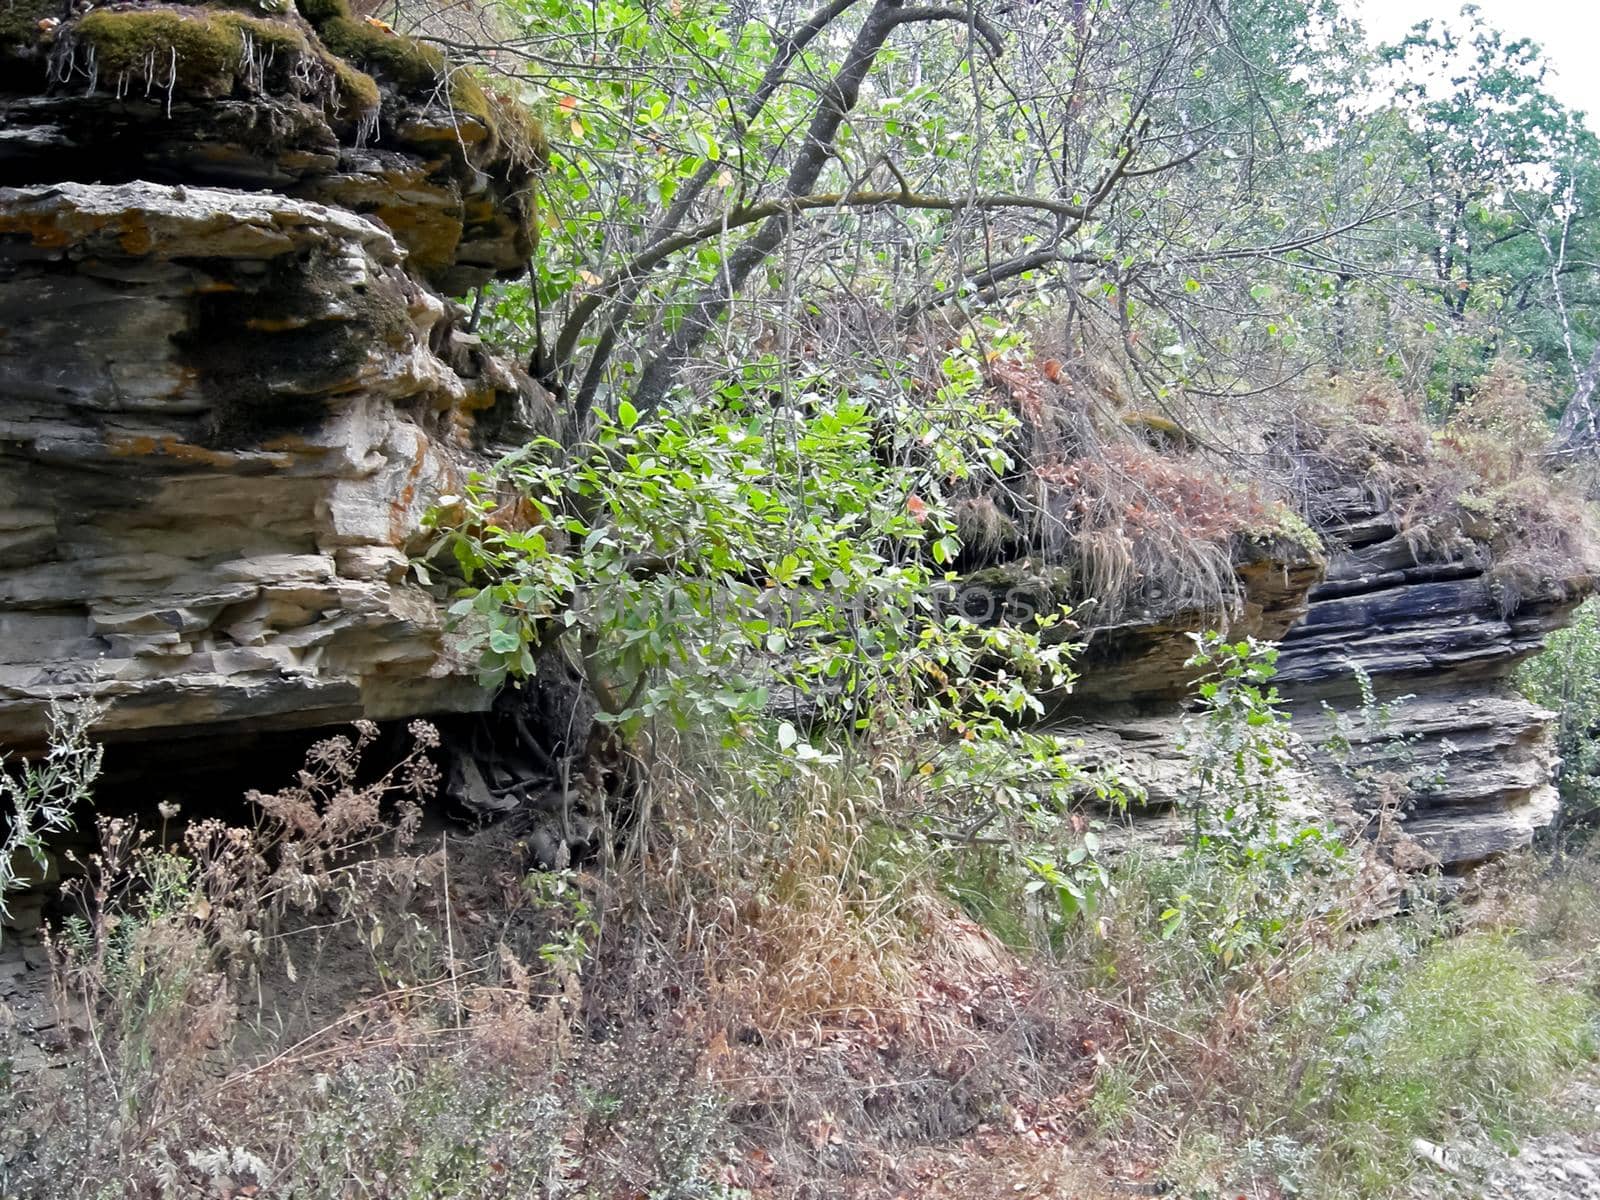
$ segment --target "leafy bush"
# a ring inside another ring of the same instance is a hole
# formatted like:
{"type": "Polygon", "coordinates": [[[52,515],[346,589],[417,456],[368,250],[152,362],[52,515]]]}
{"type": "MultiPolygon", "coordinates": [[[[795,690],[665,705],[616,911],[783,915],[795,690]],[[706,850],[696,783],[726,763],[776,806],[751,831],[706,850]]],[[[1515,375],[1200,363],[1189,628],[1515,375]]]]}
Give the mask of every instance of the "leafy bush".
{"type": "Polygon", "coordinates": [[[781,409],[749,407],[742,386],[682,412],[644,418],[625,405],[614,422],[602,418],[595,444],[566,457],[553,443],[530,447],[437,508],[431,520],[442,532],[429,561],[460,576],[453,612],[465,649],[478,654],[487,683],[532,673],[535,653],[569,654],[578,662],[601,706],[600,720],[660,751],[666,734],[710,734],[737,763],[747,790],[840,767],[844,795],[864,798],[863,770],[894,776],[894,804],[874,804],[878,824],[951,848],[1000,834],[1061,920],[1091,907],[1105,881],[1095,829],[1062,820],[1089,788],[1057,740],[1026,728],[1045,713],[1041,694],[1067,689],[1073,679],[1063,611],[1034,596],[1006,596],[985,622],[967,617],[952,567],[960,550],[953,490],[1006,468],[999,442],[1016,420],[983,395],[980,356],[958,345],[944,359],[934,403],[877,409],[850,398],[813,390],[781,409]],[[1084,835],[1064,846],[1063,829],[1084,835]]]}
{"type": "Polygon", "coordinates": [[[1306,876],[1327,876],[1344,854],[1343,846],[1329,830],[1310,822],[1291,823],[1288,775],[1292,767],[1290,719],[1271,680],[1276,673],[1277,648],[1250,638],[1235,642],[1212,631],[1195,636],[1197,650],[1185,666],[1202,672],[1197,685],[1198,712],[1186,719],[1183,744],[1193,786],[1180,804],[1191,824],[1189,855],[1207,886],[1178,891],[1162,916],[1165,936],[1172,937],[1187,926],[1200,933],[1225,967],[1237,957],[1274,949],[1304,902],[1315,899],[1316,889],[1307,885],[1306,876]]]}
{"type": "Polygon", "coordinates": [[[773,683],[784,683],[857,720],[883,688],[903,679],[898,664],[940,633],[930,585],[960,549],[942,497],[945,478],[964,478],[984,466],[1006,424],[1004,416],[952,386],[949,409],[883,415],[852,399],[807,394],[803,407],[758,412],[718,402],[645,421],[625,406],[617,421],[602,420],[594,445],[568,454],[552,442],[535,443],[471,484],[465,498],[445,498],[431,518],[445,532],[432,553],[449,552],[465,584],[451,612],[465,630],[464,648],[479,654],[487,684],[533,672],[533,649],[577,642],[576,652],[609,720],[635,727],[659,715],[699,726],[715,716],[736,721],[764,710],[773,683]]]}
{"type": "Polygon", "coordinates": [[[1562,759],[1559,778],[1563,801],[1563,822],[1590,824],[1600,812],[1600,601],[1590,600],[1578,609],[1570,626],[1549,636],[1545,650],[1522,666],[1517,680],[1525,696],[1558,712],[1557,747],[1562,759]]]}
{"type": "Polygon", "coordinates": [[[68,710],[54,705],[49,712],[49,749],[42,761],[13,763],[0,754],[0,811],[5,815],[7,831],[0,843],[0,918],[10,917],[7,895],[28,884],[30,872],[41,879],[49,875],[48,839],[73,827],[75,810],[85,808],[101,766],[102,749],[90,740],[89,731],[99,713],[89,704],[68,710]]]}

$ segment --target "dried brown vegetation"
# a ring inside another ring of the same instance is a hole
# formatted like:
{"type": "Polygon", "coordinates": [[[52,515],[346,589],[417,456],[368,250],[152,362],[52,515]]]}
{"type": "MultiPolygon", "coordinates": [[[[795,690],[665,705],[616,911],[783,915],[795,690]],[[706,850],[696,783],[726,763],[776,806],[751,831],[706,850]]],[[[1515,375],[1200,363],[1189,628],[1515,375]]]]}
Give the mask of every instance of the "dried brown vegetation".
{"type": "Polygon", "coordinates": [[[1293,555],[1315,555],[1315,539],[1297,518],[1276,478],[1244,469],[1208,448],[1181,423],[1163,414],[1134,410],[1125,385],[1106,362],[1084,354],[1060,360],[1040,354],[1009,353],[989,364],[989,382],[1021,422],[1011,444],[1015,467],[958,502],[956,509],[968,566],[987,566],[1030,560],[1068,569],[1075,602],[1093,601],[1077,617],[1087,625],[1113,624],[1131,615],[1164,617],[1186,612],[1223,624],[1234,615],[1240,594],[1233,564],[1263,545],[1279,545],[1293,555]]]}
{"type": "Polygon", "coordinates": [[[424,833],[418,798],[433,791],[432,728],[416,723],[414,750],[385,772],[363,764],[378,748],[372,726],[317,744],[288,788],[250,796],[259,820],[250,827],[208,819],[156,831],[108,818],[75,900],[80,912],[53,933],[50,946],[64,1033],[54,1070],[5,1080],[16,1114],[6,1144],[7,1195],[46,1196],[62,1186],[127,1195],[735,1196],[896,1195],[926,1167],[925,1157],[1022,1105],[1039,1105],[1089,1068],[1079,1011],[941,895],[929,853],[887,843],[875,794],[853,792],[836,777],[808,776],[750,806],[721,771],[672,767],[657,790],[663,832],[643,859],[626,858],[600,874],[528,871],[510,833],[424,833]]]}
{"type": "Polygon", "coordinates": [[[1514,367],[1502,362],[1474,395],[1439,428],[1429,423],[1418,404],[1387,380],[1333,380],[1322,393],[1303,400],[1273,446],[1274,467],[1286,477],[1312,523],[1323,526],[1352,495],[1369,497],[1380,507],[1393,509],[1418,561],[1458,561],[1483,569],[1487,586],[1506,613],[1530,598],[1557,598],[1589,587],[1600,568],[1600,535],[1579,481],[1551,474],[1541,456],[1548,429],[1543,402],[1514,367]]]}
{"type": "Polygon", "coordinates": [[[1495,598],[1507,613],[1529,598],[1553,598],[1588,588],[1600,565],[1600,536],[1579,480],[1552,474],[1544,457],[1548,404],[1508,362],[1495,366],[1472,397],[1441,426],[1429,421],[1419,403],[1388,379],[1334,379],[1277,392],[1261,404],[1222,409],[1197,402],[1173,403],[1186,419],[1137,410],[1117,372],[1093,355],[1055,358],[1009,354],[990,364],[990,385],[1010,403],[1021,424],[1013,442],[1017,468],[961,501],[957,509],[969,564],[985,566],[1028,559],[1070,567],[1075,597],[1095,601],[1079,618],[1087,624],[1115,623],[1130,612],[1157,615],[1193,612],[1226,622],[1238,597],[1235,564],[1266,549],[1288,556],[1316,556],[1325,533],[1361,502],[1395,514],[1419,561],[1456,561],[1481,570],[1495,598]]]}
{"type": "Polygon", "coordinates": [[[417,799],[433,787],[430,728],[417,725],[414,750],[386,771],[362,764],[378,747],[370,728],[319,744],[288,788],[252,798],[261,820],[252,828],[199,820],[171,840],[109,821],[82,895],[83,913],[52,938],[65,1036],[54,1071],[4,1079],[14,1113],[5,1146],[8,1195],[56,1195],[61,1185],[113,1195],[606,1197],[998,1197],[1062,1187],[1085,1197],[1121,1195],[1129,1185],[1270,1195],[1287,1182],[1327,1197],[1375,1196],[1407,1162],[1409,1139],[1457,1119],[1515,1122],[1585,1059],[1592,979],[1577,964],[1590,952],[1597,891],[1587,859],[1551,878],[1487,878],[1493,902],[1465,912],[1436,909],[1420,888],[1410,922],[1371,926],[1364,870],[1314,869],[1264,911],[1265,876],[1206,856],[1125,858],[1102,908],[1075,924],[1055,921],[1001,843],[1022,838],[1028,814],[1018,809],[961,844],[911,834],[905,818],[940,802],[911,757],[779,771],[759,753],[667,742],[652,767],[655,833],[596,872],[529,871],[511,834],[431,832],[417,799]],[[1379,1102],[1397,1090],[1421,1099],[1398,1114],[1379,1102]],[[1251,939],[1221,953],[1217,922],[1251,939]],[[1399,1025],[1360,1017],[1392,1007],[1409,1015],[1399,1025]],[[1191,918],[1171,926],[1172,896],[1191,918]]]}

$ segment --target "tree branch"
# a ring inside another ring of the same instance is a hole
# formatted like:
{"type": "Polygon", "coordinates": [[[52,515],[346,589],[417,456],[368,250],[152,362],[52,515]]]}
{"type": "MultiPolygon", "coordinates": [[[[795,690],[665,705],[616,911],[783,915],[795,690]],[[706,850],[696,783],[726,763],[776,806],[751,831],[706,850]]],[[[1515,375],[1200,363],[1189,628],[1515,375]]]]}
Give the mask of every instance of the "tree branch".
{"type": "MultiPolygon", "coordinates": [[[[910,21],[963,20],[970,25],[976,17],[967,9],[904,8],[902,0],[877,0],[862,26],[840,70],[822,91],[818,106],[786,181],[784,203],[761,223],[760,229],[724,262],[720,282],[703,290],[661,351],[646,364],[634,396],[635,407],[646,412],[658,406],[689,351],[704,339],[753,271],[782,244],[792,220],[802,209],[789,207],[808,200],[834,150],[834,141],[847,114],[856,107],[862,86],[885,42],[897,27],[910,21]]],[[[883,193],[882,204],[899,193],[883,193]]],[[[941,208],[952,202],[939,198],[941,208]]]]}
{"type": "Polygon", "coordinates": [[[1002,57],[1004,50],[1004,44],[998,31],[974,9],[952,6],[928,6],[899,10],[891,22],[895,25],[918,22],[930,22],[948,20],[970,25],[986,43],[992,57],[1002,57]]]}
{"type": "MultiPolygon", "coordinates": [[[[784,38],[759,84],[741,110],[742,123],[746,125],[758,117],[777,90],[795,59],[825,30],[860,0],[830,0],[784,38]]],[[[643,286],[642,278],[636,278],[613,294],[617,309],[600,336],[575,400],[575,424],[584,423],[625,317],[643,286]]],[[[647,246],[675,234],[715,174],[718,164],[708,158],[679,190],[673,202],[650,233],[647,246]]],[[[584,327],[601,304],[585,305],[581,302],[569,316],[558,336],[554,360],[565,365],[584,327]]]]}

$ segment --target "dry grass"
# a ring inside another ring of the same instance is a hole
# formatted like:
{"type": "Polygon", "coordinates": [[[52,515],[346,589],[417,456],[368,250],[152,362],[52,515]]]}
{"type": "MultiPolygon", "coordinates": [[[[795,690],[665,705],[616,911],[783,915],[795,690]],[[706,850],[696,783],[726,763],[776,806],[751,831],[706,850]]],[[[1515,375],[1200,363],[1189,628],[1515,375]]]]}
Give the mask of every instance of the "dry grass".
{"type": "Polygon", "coordinates": [[[886,798],[869,770],[837,766],[761,784],[760,770],[717,755],[695,768],[661,766],[656,795],[664,835],[599,875],[526,871],[507,835],[422,837],[406,780],[428,780],[425,745],[373,782],[360,760],[371,740],[366,732],[320,744],[290,789],[256,796],[258,827],[195,822],[170,843],[123,822],[107,822],[77,919],[52,944],[65,1030],[59,1070],[20,1079],[1,1164],[7,1195],[175,1195],[660,1197],[902,1195],[950,1148],[1051,1101],[1088,1069],[1079,1008],[943,897],[929,848],[893,844],[881,824],[886,798]]]}
{"type": "Polygon", "coordinates": [[[1511,363],[1496,364],[1471,399],[1442,428],[1429,423],[1419,402],[1384,377],[1305,381],[1270,396],[1221,405],[1175,394],[1154,410],[1138,398],[1115,353],[1052,351],[1042,334],[1034,352],[1010,351],[987,364],[991,390],[1021,421],[1010,448],[1018,466],[1003,478],[987,481],[957,503],[968,568],[1031,560],[1070,567],[1080,620],[1088,626],[1192,612],[1224,625],[1239,598],[1235,564],[1253,543],[1287,554],[1316,555],[1320,531],[1335,530],[1354,504],[1392,512],[1420,561],[1461,561],[1481,568],[1492,596],[1507,613],[1532,598],[1556,598],[1587,587],[1600,566],[1600,537],[1579,480],[1554,477],[1542,457],[1548,437],[1547,402],[1511,363]]]}
{"type": "Polygon", "coordinates": [[[1080,621],[1108,626],[1130,615],[1166,617],[1185,612],[1224,625],[1235,614],[1240,594],[1233,564],[1249,542],[1301,543],[1292,553],[1315,553],[1307,534],[1280,501],[1272,478],[1243,476],[1172,415],[1135,409],[1123,381],[1107,360],[1089,355],[1060,358],[1012,353],[989,364],[990,385],[1022,422],[1011,447],[1018,468],[956,504],[968,567],[1032,558],[1071,569],[1080,621]]]}
{"type": "MultiPolygon", "coordinates": [[[[1009,914],[1006,945],[950,902],[949,873],[985,851],[907,837],[890,818],[926,807],[930,797],[888,763],[838,763],[774,774],[757,755],[678,748],[654,769],[660,834],[604,875],[524,871],[504,835],[411,839],[404,793],[352,798],[357,740],[320,750],[322,798],[304,781],[268,804],[268,833],[209,830],[173,850],[124,825],[107,827],[86,922],[57,940],[66,1027],[74,1032],[60,1071],[22,1082],[7,1143],[7,1194],[209,1195],[555,1197],[1004,1197],[1057,1187],[1090,1198],[1166,1181],[1193,1196],[1227,1186],[1266,1196],[1291,1176],[1317,1196],[1376,1195],[1367,1174],[1394,1168],[1393,1146],[1411,1126],[1361,1107],[1389,1077],[1451,1079],[1447,1103],[1490,1115],[1540,1096],[1570,1057],[1572,1002],[1538,1000],[1529,979],[1567,995],[1589,990],[1598,895],[1592,863],[1544,879],[1509,870],[1483,881],[1493,922],[1456,954],[1445,918],[1367,929],[1340,920],[1342,876],[1305,889],[1264,951],[1227,965],[1196,935],[1163,936],[1162,911],[1172,895],[1249,897],[1250,881],[1216,875],[1203,860],[1125,861],[1114,900],[1091,923],[1052,928],[1003,869],[985,874],[990,913],[1009,914]],[[1473,1036],[1405,1036],[1362,1019],[1387,1001],[1419,1007],[1460,979],[1516,1012],[1462,1011],[1473,1036]],[[1505,1035],[1507,1019],[1537,1025],[1549,1051],[1526,1077],[1482,1091],[1461,1065],[1505,1035]],[[1354,1148],[1373,1129],[1391,1150],[1365,1159],[1354,1148]],[[1361,1038],[1392,1049],[1369,1071],[1361,1038]]],[[[1449,1121],[1431,1101],[1404,1122],[1449,1121]]]]}
{"type": "MultiPolygon", "coordinates": [[[[280,1188],[294,1195],[349,1195],[337,1172],[311,1186],[296,1147],[305,1139],[329,1138],[355,1116],[342,1108],[357,1098],[400,1115],[449,1079],[487,1081],[514,1069],[523,1082],[549,1076],[568,1050],[584,915],[578,898],[528,892],[508,839],[420,842],[421,797],[432,795],[438,779],[428,755],[438,736],[419,721],[413,750],[385,772],[365,769],[362,760],[377,738],[371,725],[317,744],[288,788],[250,795],[260,820],[252,826],[230,826],[212,818],[190,823],[170,842],[121,818],[101,820],[99,847],[75,896],[80,913],[55,930],[49,944],[64,1035],[62,1070],[26,1080],[20,1097],[26,1137],[8,1164],[7,1195],[54,1195],[61,1186],[103,1194],[252,1194],[238,1188],[280,1188]]],[[[470,1094],[471,1104],[511,1103],[491,1088],[470,1094]]],[[[369,1152],[398,1153],[402,1146],[379,1141],[369,1152]]]]}
{"type": "Polygon", "coordinates": [[[758,1197],[895,1196],[919,1193],[937,1157],[992,1128],[1008,1127],[1016,1105],[1042,1105],[1088,1069],[1079,1006],[953,905],[939,882],[944,849],[893,832],[885,818],[926,799],[882,784],[889,765],[827,765],[791,776],[765,778],[758,763],[680,747],[672,765],[659,767],[657,796],[667,837],[646,862],[616,873],[607,906],[617,924],[603,937],[585,983],[591,1019],[624,1029],[646,1012],[681,1043],[703,1048],[699,1068],[722,1096],[742,1150],[728,1177],[758,1197]]]}
{"type": "Polygon", "coordinates": [[[1390,511],[1419,561],[1459,561],[1482,569],[1490,593],[1507,614],[1529,599],[1558,599],[1588,588],[1600,568],[1600,531],[1579,489],[1545,471],[1540,454],[1548,429],[1540,400],[1511,366],[1502,363],[1489,375],[1471,401],[1438,430],[1428,423],[1419,406],[1386,380],[1333,381],[1323,394],[1306,399],[1277,435],[1275,467],[1290,481],[1311,521],[1322,528],[1335,523],[1352,495],[1368,497],[1377,509],[1390,511]]]}

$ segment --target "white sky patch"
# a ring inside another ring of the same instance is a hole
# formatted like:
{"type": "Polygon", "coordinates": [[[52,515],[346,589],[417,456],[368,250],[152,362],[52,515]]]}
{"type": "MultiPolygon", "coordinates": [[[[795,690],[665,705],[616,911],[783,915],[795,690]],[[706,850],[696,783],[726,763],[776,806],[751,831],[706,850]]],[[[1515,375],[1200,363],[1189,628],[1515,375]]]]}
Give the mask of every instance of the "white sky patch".
{"type": "MultiPolygon", "coordinates": [[[[1539,43],[1552,70],[1545,82],[1550,93],[1570,108],[1585,111],[1589,128],[1600,133],[1600,0],[1476,0],[1485,22],[1514,38],[1527,37],[1539,43]]],[[[1342,0],[1347,7],[1360,20],[1374,41],[1397,41],[1417,22],[1428,19],[1448,19],[1458,15],[1461,4],[1445,0],[1342,0]]]]}

